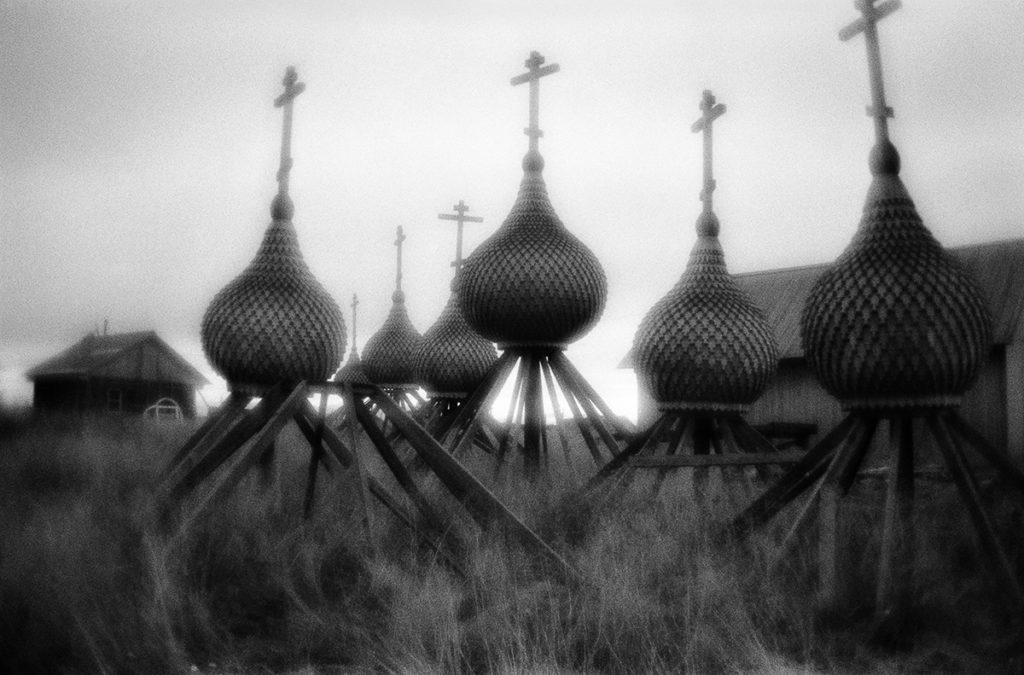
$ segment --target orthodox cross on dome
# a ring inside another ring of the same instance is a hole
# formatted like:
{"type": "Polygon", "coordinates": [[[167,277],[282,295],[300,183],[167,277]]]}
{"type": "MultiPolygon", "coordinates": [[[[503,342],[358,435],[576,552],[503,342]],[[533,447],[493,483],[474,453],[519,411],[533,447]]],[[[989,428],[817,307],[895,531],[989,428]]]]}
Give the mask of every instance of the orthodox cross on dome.
{"type": "Polygon", "coordinates": [[[704,206],[704,212],[710,213],[712,209],[712,198],[716,185],[713,175],[713,144],[713,124],[715,120],[725,114],[726,108],[725,104],[718,103],[710,90],[704,90],[702,100],[699,106],[703,115],[691,127],[692,133],[703,132],[703,169],[704,179],[703,188],[700,194],[700,198],[704,206]]]}
{"type": "Polygon", "coordinates": [[[293,100],[305,90],[305,84],[299,81],[294,67],[288,66],[283,82],[285,91],[274,100],[274,107],[284,107],[282,141],[280,159],[280,166],[277,177],[279,185],[279,193],[287,196],[289,175],[293,162],[290,154],[291,143],[293,100]]]}
{"type": "Polygon", "coordinates": [[[402,247],[403,243],[406,239],[402,226],[398,226],[396,232],[396,239],[394,243],[397,250],[396,283],[396,290],[401,291],[402,271],[402,247]]]}
{"type": "Polygon", "coordinates": [[[552,64],[544,66],[545,59],[538,51],[532,51],[530,57],[525,62],[528,72],[512,78],[510,83],[514,86],[527,82],[530,82],[530,126],[523,131],[530,137],[530,151],[534,152],[538,151],[538,140],[543,134],[539,127],[539,81],[541,77],[559,72],[560,68],[558,64],[552,64]]]}
{"type": "Polygon", "coordinates": [[[357,335],[357,309],[359,302],[356,294],[354,293],[352,297],[351,310],[352,308],[352,349],[354,353],[356,351],[357,335]]]}
{"type": "Polygon", "coordinates": [[[451,265],[454,268],[457,276],[462,263],[463,226],[465,222],[482,223],[484,218],[465,215],[469,208],[461,199],[459,203],[453,206],[454,214],[438,214],[438,219],[457,221],[457,227],[456,258],[451,265]]]}
{"type": "Polygon", "coordinates": [[[883,81],[880,51],[876,22],[901,8],[901,0],[888,0],[877,6],[874,0],[856,0],[855,6],[862,14],[862,18],[858,19],[840,30],[839,36],[842,41],[847,41],[863,31],[865,37],[872,91],[872,106],[867,107],[867,114],[875,119],[876,142],[889,141],[887,119],[893,116],[893,109],[886,104],[883,81]]]}

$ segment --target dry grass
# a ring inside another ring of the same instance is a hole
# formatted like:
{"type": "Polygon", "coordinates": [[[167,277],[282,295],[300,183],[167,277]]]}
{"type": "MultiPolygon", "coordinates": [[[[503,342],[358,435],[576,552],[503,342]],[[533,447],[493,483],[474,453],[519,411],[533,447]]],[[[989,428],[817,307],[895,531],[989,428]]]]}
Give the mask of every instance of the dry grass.
{"type": "MultiPolygon", "coordinates": [[[[878,523],[878,488],[863,484],[844,508],[852,584],[843,610],[824,617],[813,608],[815,563],[808,540],[773,566],[775,532],[740,543],[716,543],[711,524],[729,504],[696,504],[679,478],[669,480],[656,500],[638,483],[621,501],[602,505],[566,499],[570,483],[562,477],[534,486],[509,473],[490,487],[576,567],[582,580],[569,586],[542,574],[533,559],[498,532],[481,532],[463,519],[453,519],[451,536],[463,547],[466,579],[454,574],[431,553],[418,548],[410,533],[375,506],[368,539],[353,509],[353,482],[321,480],[316,513],[308,522],[301,518],[307,449],[290,430],[279,444],[279,480],[263,491],[254,476],[212,515],[189,529],[159,530],[148,515],[159,469],[192,428],[137,420],[57,420],[0,422],[0,672],[187,672],[195,665],[201,672],[394,673],[860,672],[1013,671],[1021,666],[1021,644],[991,585],[949,484],[923,487],[917,578],[920,628],[914,650],[892,653],[867,647],[878,523]]],[[[988,493],[1018,569],[1023,572],[1021,505],[992,487],[988,493]]],[[[471,462],[478,475],[491,476],[486,461],[471,462]]],[[[444,505],[440,489],[427,479],[429,495],[444,505]]]]}

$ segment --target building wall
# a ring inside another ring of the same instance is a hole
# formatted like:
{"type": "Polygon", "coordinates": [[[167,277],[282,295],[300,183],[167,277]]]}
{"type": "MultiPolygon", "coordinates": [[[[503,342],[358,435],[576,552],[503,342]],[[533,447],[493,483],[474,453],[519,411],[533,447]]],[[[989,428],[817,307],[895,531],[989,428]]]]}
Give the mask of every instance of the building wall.
{"type": "Polygon", "coordinates": [[[140,414],[148,407],[164,397],[172,398],[178,403],[185,417],[194,417],[196,413],[194,389],[185,384],[174,382],[154,382],[114,379],[42,378],[35,381],[33,405],[36,409],[49,412],[81,412],[88,411],[101,412],[105,411],[129,414],[140,414]]]}

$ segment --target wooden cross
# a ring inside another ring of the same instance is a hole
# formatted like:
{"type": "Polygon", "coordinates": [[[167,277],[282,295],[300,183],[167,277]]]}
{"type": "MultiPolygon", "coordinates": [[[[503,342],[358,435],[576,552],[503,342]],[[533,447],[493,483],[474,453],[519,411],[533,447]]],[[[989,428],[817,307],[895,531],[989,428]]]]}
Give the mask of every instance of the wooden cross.
{"type": "Polygon", "coordinates": [[[710,90],[704,90],[702,100],[699,106],[703,115],[691,127],[691,131],[695,133],[703,131],[703,169],[704,179],[703,188],[700,194],[700,198],[704,205],[704,212],[712,212],[712,196],[716,185],[713,175],[712,155],[713,125],[715,120],[725,114],[726,108],[725,104],[716,103],[716,99],[710,90]]]}
{"type": "Polygon", "coordinates": [[[532,51],[529,59],[525,62],[528,72],[512,78],[510,83],[515,86],[526,82],[530,82],[530,126],[523,131],[530,139],[530,150],[536,152],[538,148],[538,140],[543,134],[539,127],[539,78],[559,72],[560,68],[558,64],[543,66],[545,59],[538,51],[532,51]]]}
{"type": "Polygon", "coordinates": [[[402,245],[406,238],[402,226],[397,226],[396,239],[394,243],[397,250],[397,261],[396,284],[396,290],[401,291],[402,271],[402,245]]]}
{"type": "Polygon", "coordinates": [[[285,90],[274,102],[274,107],[284,107],[282,143],[278,176],[279,190],[280,194],[287,194],[289,175],[293,162],[290,154],[291,146],[293,100],[305,90],[305,84],[299,81],[294,67],[288,66],[283,81],[285,90]]]}
{"type": "Polygon", "coordinates": [[[357,307],[359,303],[356,293],[354,293],[352,297],[351,310],[352,308],[352,348],[354,354],[357,348],[357,307]]]}
{"type": "Polygon", "coordinates": [[[867,107],[867,114],[875,119],[876,141],[889,141],[887,119],[894,116],[892,108],[886,105],[884,90],[879,42],[877,31],[877,22],[901,7],[901,0],[888,0],[875,7],[875,0],[856,0],[855,6],[862,14],[862,18],[858,19],[840,30],[839,37],[844,42],[862,32],[865,36],[872,91],[872,106],[867,107]]]}
{"type": "Polygon", "coordinates": [[[457,214],[438,214],[438,219],[449,220],[453,220],[457,222],[457,234],[456,259],[450,265],[456,268],[456,276],[461,268],[462,260],[463,226],[466,222],[480,223],[484,221],[482,217],[469,216],[465,215],[469,208],[462,200],[452,208],[457,214]]]}

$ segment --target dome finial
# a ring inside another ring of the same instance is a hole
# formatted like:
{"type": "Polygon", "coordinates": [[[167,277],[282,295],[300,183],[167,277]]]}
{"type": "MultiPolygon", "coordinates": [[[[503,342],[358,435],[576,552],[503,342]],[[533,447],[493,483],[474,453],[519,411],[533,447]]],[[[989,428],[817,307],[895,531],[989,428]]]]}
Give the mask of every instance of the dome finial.
{"type": "Polygon", "coordinates": [[[716,185],[713,175],[713,124],[715,120],[725,114],[726,108],[725,104],[718,103],[710,90],[704,90],[701,102],[699,106],[703,116],[691,125],[691,132],[703,132],[703,188],[700,194],[700,198],[703,203],[703,212],[697,223],[698,236],[718,236],[718,223],[713,213],[713,195],[716,185]]]}
{"type": "Polygon", "coordinates": [[[351,306],[352,312],[352,354],[357,354],[357,308],[359,304],[357,294],[353,293],[351,306]]]}
{"type": "Polygon", "coordinates": [[[463,261],[462,251],[463,235],[463,227],[464,223],[469,222],[479,223],[483,222],[483,217],[469,216],[465,215],[469,208],[462,199],[460,202],[452,207],[456,214],[438,214],[438,219],[457,221],[456,258],[450,265],[455,268],[455,274],[457,277],[463,261]]]}
{"type": "Polygon", "coordinates": [[[294,208],[288,193],[290,171],[293,163],[290,151],[292,126],[293,102],[295,98],[305,90],[305,84],[299,81],[294,67],[288,66],[283,82],[285,91],[274,100],[274,107],[284,107],[282,139],[279,170],[277,176],[279,187],[278,193],[273,200],[271,209],[272,217],[276,220],[287,220],[292,218],[294,208]]]}
{"type": "Polygon", "coordinates": [[[539,138],[544,135],[539,126],[539,78],[559,72],[560,68],[558,64],[551,64],[544,67],[545,59],[538,51],[532,51],[530,57],[525,62],[528,72],[512,78],[510,83],[515,86],[526,82],[530,82],[530,126],[523,131],[530,139],[528,157],[533,154],[539,154],[538,145],[539,138]]]}
{"type": "Polygon", "coordinates": [[[404,293],[402,290],[402,251],[403,243],[406,239],[402,226],[396,227],[396,239],[394,243],[396,247],[396,289],[393,295],[393,302],[404,302],[404,293]]]}
{"type": "Polygon", "coordinates": [[[876,143],[872,153],[871,166],[873,173],[890,173],[897,174],[899,170],[899,157],[889,140],[887,120],[894,116],[892,108],[886,104],[879,42],[876,23],[901,7],[901,0],[887,0],[876,7],[875,0],[856,0],[855,6],[863,16],[840,30],[839,36],[842,41],[847,41],[862,32],[864,33],[872,92],[872,105],[867,108],[867,114],[874,119],[876,143]]]}

